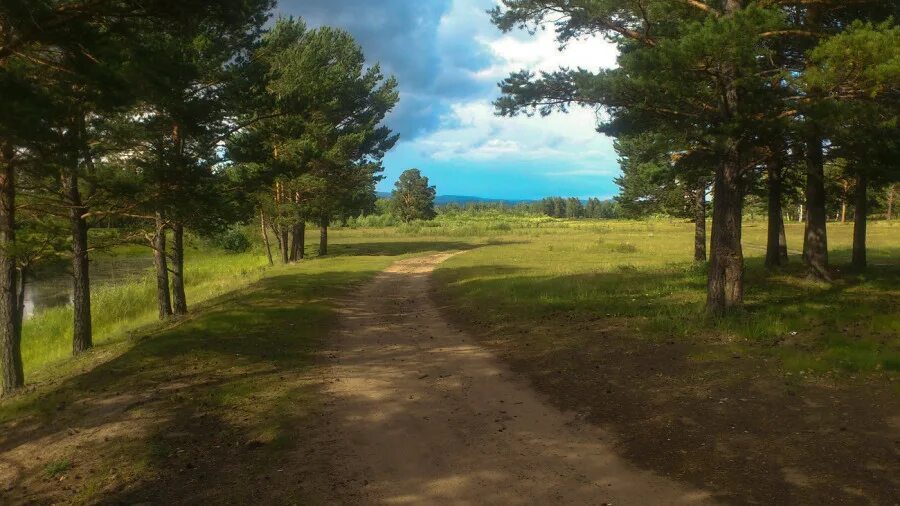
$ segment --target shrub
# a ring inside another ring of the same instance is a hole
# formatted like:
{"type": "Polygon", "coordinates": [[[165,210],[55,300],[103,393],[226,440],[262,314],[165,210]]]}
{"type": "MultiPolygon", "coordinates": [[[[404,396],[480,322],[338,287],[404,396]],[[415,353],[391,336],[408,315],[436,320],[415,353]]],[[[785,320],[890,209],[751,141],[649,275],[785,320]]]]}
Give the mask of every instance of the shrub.
{"type": "Polygon", "coordinates": [[[214,241],[215,245],[230,253],[243,253],[250,249],[251,243],[249,239],[242,231],[235,229],[230,229],[214,237],[214,241]]]}

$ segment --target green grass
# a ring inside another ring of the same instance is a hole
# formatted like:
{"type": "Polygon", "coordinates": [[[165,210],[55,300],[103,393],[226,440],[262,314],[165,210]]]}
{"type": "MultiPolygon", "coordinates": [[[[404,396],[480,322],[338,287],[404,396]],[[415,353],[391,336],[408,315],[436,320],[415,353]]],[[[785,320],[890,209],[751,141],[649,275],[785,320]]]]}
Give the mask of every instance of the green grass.
{"type": "Polygon", "coordinates": [[[71,468],[71,462],[68,460],[59,460],[49,463],[45,468],[45,474],[50,478],[55,478],[61,475],[67,471],[71,468]]]}
{"type": "MultiPolygon", "coordinates": [[[[158,316],[155,282],[152,272],[149,268],[146,274],[118,284],[94,287],[92,291],[92,305],[94,338],[95,344],[102,345],[124,338],[129,330],[154,322],[158,316]]],[[[186,291],[189,304],[195,304],[247,285],[261,277],[266,265],[265,258],[258,253],[249,253],[233,255],[204,248],[200,249],[188,249],[186,257],[186,291]]],[[[22,353],[27,377],[71,356],[72,310],[70,306],[46,309],[25,322],[23,329],[22,353]]],[[[134,257],[141,253],[148,255],[147,249],[137,250],[130,248],[123,253],[134,257]]]]}
{"type": "MultiPolygon", "coordinates": [[[[870,226],[868,243],[871,268],[860,275],[842,271],[835,283],[828,285],[805,281],[799,256],[792,255],[790,268],[772,274],[762,266],[766,229],[764,223],[745,224],[744,240],[747,262],[746,311],[716,321],[704,317],[706,267],[692,262],[693,229],[690,224],[666,221],[624,222],[566,221],[521,227],[496,238],[496,243],[453,258],[438,270],[437,277],[454,302],[495,323],[510,323],[525,326],[551,318],[588,319],[599,316],[624,319],[650,338],[673,338],[734,344],[779,357],[789,370],[853,372],[897,371],[900,360],[900,289],[900,224],[875,223],[870,226]]],[[[849,261],[852,225],[829,224],[832,264],[840,266],[849,261]]],[[[789,248],[800,249],[802,225],[788,224],[789,248]]]]}
{"type": "MultiPolygon", "coordinates": [[[[336,233],[336,248],[345,250],[333,256],[259,270],[241,256],[198,259],[194,261],[194,311],[186,318],[141,326],[143,312],[119,325],[137,331],[115,335],[111,329],[100,347],[75,359],[60,361],[40,372],[44,381],[32,389],[0,402],[0,448],[17,450],[32,445],[38,457],[4,454],[9,459],[23,458],[18,491],[36,490],[37,496],[22,496],[22,503],[33,497],[52,497],[90,504],[117,497],[124,502],[146,502],[162,490],[182,498],[220,488],[224,482],[242,484],[222,501],[249,502],[270,484],[262,479],[298,465],[298,432],[319,402],[318,384],[312,371],[324,338],[335,321],[335,297],[376,274],[399,258],[415,254],[450,249],[446,243],[432,242],[391,240],[381,245],[358,243],[358,249],[336,233]],[[187,466],[207,481],[180,491],[167,488],[187,466]],[[63,487],[43,478],[66,474],[84,478],[63,487]],[[91,440],[73,445],[83,430],[91,440]]],[[[277,503],[303,502],[302,483],[293,483],[266,492],[277,503]]]]}

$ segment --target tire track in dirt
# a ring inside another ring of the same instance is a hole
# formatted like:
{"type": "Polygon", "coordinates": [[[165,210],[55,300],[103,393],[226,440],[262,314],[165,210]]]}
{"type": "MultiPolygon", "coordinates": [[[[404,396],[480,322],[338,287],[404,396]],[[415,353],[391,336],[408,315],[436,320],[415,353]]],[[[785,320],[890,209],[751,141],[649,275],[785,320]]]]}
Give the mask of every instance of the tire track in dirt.
{"type": "Polygon", "coordinates": [[[454,254],[445,253],[399,261],[343,301],[340,326],[332,338],[326,390],[328,395],[327,432],[334,447],[329,450],[332,490],[324,496],[327,502],[374,504],[656,504],[710,504],[710,495],[630,465],[615,453],[612,435],[573,416],[557,411],[469,336],[446,322],[428,295],[428,277],[435,267],[454,254]]]}

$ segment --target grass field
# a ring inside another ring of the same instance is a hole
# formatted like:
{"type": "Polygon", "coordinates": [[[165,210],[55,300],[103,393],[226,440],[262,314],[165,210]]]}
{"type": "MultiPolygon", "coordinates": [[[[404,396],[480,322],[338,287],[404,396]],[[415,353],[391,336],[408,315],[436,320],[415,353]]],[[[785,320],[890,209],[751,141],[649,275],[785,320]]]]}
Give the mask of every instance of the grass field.
{"type": "MultiPolygon", "coordinates": [[[[285,466],[302,465],[292,446],[318,401],[316,380],[309,374],[324,337],[334,321],[333,298],[399,259],[402,252],[395,246],[385,253],[369,250],[365,255],[342,255],[240,274],[248,258],[237,255],[202,282],[200,267],[222,265],[222,257],[196,262],[193,315],[166,323],[144,324],[143,311],[120,321],[118,329],[133,331],[116,335],[109,325],[100,346],[89,353],[39,371],[44,383],[0,404],[0,450],[17,474],[0,476],[6,487],[0,495],[13,502],[67,502],[90,505],[116,497],[128,503],[160,500],[162,492],[183,498],[197,492],[204,501],[246,503],[263,494],[280,503],[302,502],[303,483],[289,482],[273,488],[271,479],[285,466]],[[189,489],[179,488],[167,481],[174,479],[189,489]],[[191,472],[191,482],[177,478],[191,472]]],[[[99,305],[98,315],[109,306],[99,305]]]]}
{"type": "MultiPolygon", "coordinates": [[[[94,338],[95,344],[101,345],[124,338],[129,330],[154,322],[158,319],[155,282],[152,272],[148,269],[146,274],[118,284],[96,287],[92,291],[92,305],[94,338]]],[[[194,304],[243,287],[260,278],[266,266],[265,258],[258,252],[239,254],[230,254],[205,248],[186,250],[187,282],[186,290],[189,304],[194,304]]],[[[23,360],[27,377],[71,356],[72,312],[71,306],[46,309],[25,322],[23,329],[23,360]]],[[[149,249],[133,247],[114,252],[121,255],[149,255],[149,249]]]]}
{"type": "MultiPolygon", "coordinates": [[[[692,260],[692,225],[673,221],[571,221],[529,216],[485,214],[442,216],[433,222],[387,227],[356,226],[332,229],[329,258],[312,258],[297,265],[268,267],[260,250],[235,256],[199,247],[188,252],[187,275],[191,316],[158,323],[151,277],[94,291],[95,350],[69,360],[69,309],[48,310],[27,323],[24,340],[30,389],[0,403],[0,455],[17,465],[0,468],[5,496],[15,501],[94,503],[103,500],[130,502],[157,500],[160,489],[178,500],[247,502],[262,496],[276,502],[303,502],[309,491],[281,471],[318,472],[296,445],[321,422],[321,377],[316,356],[334,322],[334,299],[402,257],[463,249],[435,272],[434,288],[452,320],[471,331],[563,409],[591,414],[590,419],[631,434],[622,450],[629,458],[669,475],[724,490],[753,490],[760,502],[781,496],[780,474],[787,465],[821,476],[845,475],[880,497],[890,478],[852,463],[856,449],[882,453],[900,362],[900,225],[874,223],[869,234],[871,268],[862,274],[840,271],[849,258],[850,225],[829,225],[832,260],[839,270],[835,284],[823,285],[805,281],[800,259],[792,253],[790,268],[772,274],[762,267],[765,225],[747,222],[744,239],[747,262],[747,310],[720,321],[703,316],[705,271],[692,260]],[[740,453],[753,461],[751,468],[715,441],[731,440],[735,426],[745,427],[740,453]],[[811,431],[834,431],[852,426],[838,437],[809,439],[811,431]],[[734,407],[723,402],[746,396],[734,407]]],[[[801,225],[788,224],[789,248],[799,249],[801,225]]],[[[316,251],[317,230],[309,230],[308,252],[316,251]]]]}
{"type": "MultiPolygon", "coordinates": [[[[493,238],[494,243],[449,260],[435,275],[455,302],[495,322],[516,322],[524,326],[561,314],[570,319],[608,317],[628,320],[636,331],[656,339],[715,340],[722,344],[696,359],[715,359],[717,354],[730,355],[743,348],[779,357],[790,372],[898,372],[900,363],[900,225],[873,224],[868,234],[870,269],[863,274],[840,273],[833,285],[805,281],[801,261],[795,250],[801,246],[802,224],[788,224],[788,243],[792,252],[789,268],[774,273],[764,270],[765,224],[746,223],[744,240],[747,268],[746,311],[721,320],[711,320],[704,317],[705,266],[692,262],[693,229],[690,224],[663,221],[633,222],[549,222],[534,229],[530,224],[493,238]]],[[[849,261],[852,226],[833,224],[829,226],[832,263],[840,267],[849,261]]]]}

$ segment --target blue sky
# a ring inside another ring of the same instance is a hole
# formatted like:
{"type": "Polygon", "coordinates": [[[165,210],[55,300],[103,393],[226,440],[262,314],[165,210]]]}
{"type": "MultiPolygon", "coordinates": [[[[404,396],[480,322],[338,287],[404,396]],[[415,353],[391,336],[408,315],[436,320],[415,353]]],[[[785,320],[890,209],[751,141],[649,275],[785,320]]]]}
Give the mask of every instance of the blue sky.
{"type": "Polygon", "coordinates": [[[546,118],[534,117],[496,118],[491,103],[499,94],[497,83],[511,72],[522,68],[552,70],[562,66],[596,69],[615,65],[615,48],[603,40],[591,39],[571,44],[561,53],[550,30],[531,36],[525,32],[503,34],[492,25],[486,12],[497,0],[280,0],[279,13],[303,17],[311,26],[328,25],[347,29],[359,41],[371,62],[379,62],[386,74],[394,74],[400,82],[401,101],[386,123],[401,135],[400,142],[385,159],[386,177],[378,189],[389,192],[400,173],[407,168],[418,167],[437,187],[439,194],[516,199],[531,199],[551,195],[609,198],[618,192],[612,180],[619,172],[611,140],[595,132],[596,119],[594,110],[579,109],[546,118]]]}

